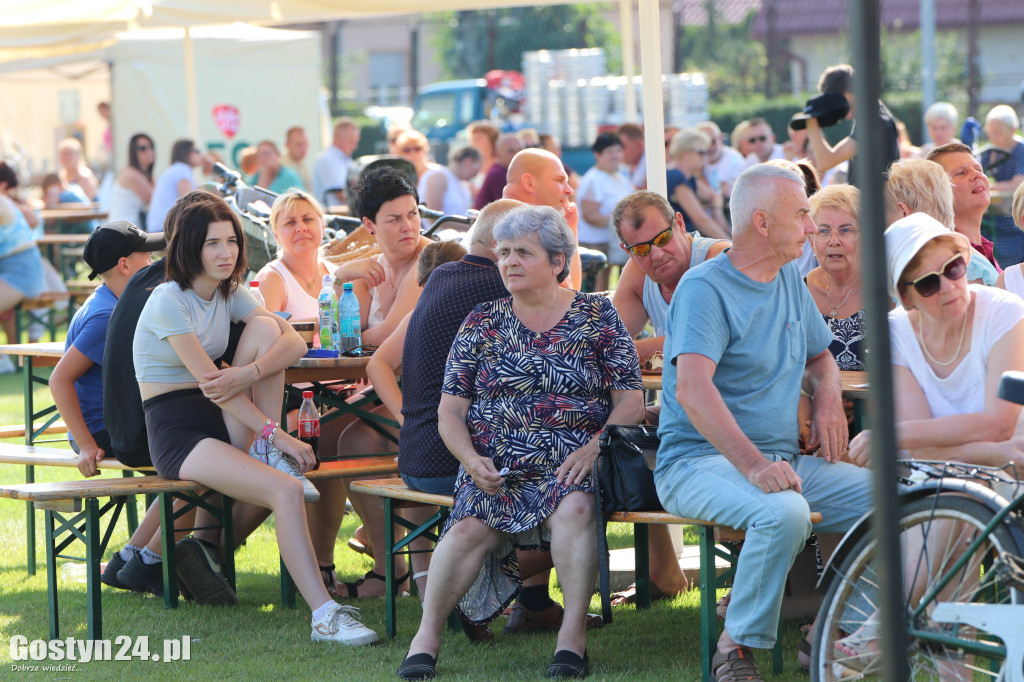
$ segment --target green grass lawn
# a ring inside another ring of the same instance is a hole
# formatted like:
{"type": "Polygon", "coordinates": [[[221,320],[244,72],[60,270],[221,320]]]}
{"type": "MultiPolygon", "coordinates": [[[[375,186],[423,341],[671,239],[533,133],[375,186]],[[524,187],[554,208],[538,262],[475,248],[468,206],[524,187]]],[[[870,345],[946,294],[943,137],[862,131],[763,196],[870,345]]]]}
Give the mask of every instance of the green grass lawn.
{"type": "MultiPolygon", "coordinates": [[[[248,539],[236,556],[239,606],[234,608],[202,607],[184,603],[175,611],[164,610],[162,599],[103,588],[103,630],[105,638],[147,635],[152,653],[161,651],[165,639],[191,638],[191,661],[174,663],[131,661],[77,663],[74,673],[35,673],[62,679],[132,680],[165,679],[323,679],[366,680],[395,679],[394,672],[404,656],[419,621],[420,607],[416,597],[398,600],[398,639],[369,647],[357,648],[310,642],[310,611],[299,597],[295,610],[280,607],[278,557],[272,519],[248,539]]],[[[631,607],[616,608],[614,623],[591,633],[588,647],[594,679],[698,681],[700,677],[698,590],[694,588],[680,598],[657,603],[648,611],[639,612],[631,607]]],[[[15,679],[10,641],[17,634],[31,640],[48,638],[47,596],[41,513],[37,513],[37,551],[41,571],[29,578],[26,567],[25,503],[0,499],[0,536],[4,544],[0,557],[0,679],[15,679]]],[[[472,645],[461,632],[445,634],[437,670],[444,679],[543,679],[555,646],[555,634],[505,635],[500,632],[504,618],[491,624],[497,635],[491,644],[472,645]]],[[[59,581],[61,637],[86,638],[84,583],[59,581]]],[[[20,376],[4,375],[0,377],[0,424],[23,423],[20,376]]],[[[368,559],[353,552],[340,542],[335,556],[341,580],[354,581],[372,566],[368,559]]],[[[778,681],[805,680],[796,665],[797,622],[785,623],[785,671],[778,681]]],[[[384,632],[384,599],[366,599],[350,602],[360,607],[363,622],[380,633],[384,632]]],[[[37,481],[57,481],[77,478],[77,470],[37,467],[37,481]]],[[[631,546],[631,528],[613,523],[608,539],[612,548],[631,546]]],[[[24,467],[0,464],[0,481],[23,482],[24,467]]],[[[123,518],[109,545],[119,549],[128,538],[123,518]]],[[[347,515],[339,537],[349,538],[359,519],[347,515]]],[[[770,655],[766,651],[758,657],[763,673],[770,671],[770,655]]],[[[600,600],[595,593],[590,611],[600,612],[600,600]]],[[[557,582],[553,577],[552,597],[561,600],[557,582]]],[[[48,399],[45,389],[39,390],[38,398],[48,399]]]]}

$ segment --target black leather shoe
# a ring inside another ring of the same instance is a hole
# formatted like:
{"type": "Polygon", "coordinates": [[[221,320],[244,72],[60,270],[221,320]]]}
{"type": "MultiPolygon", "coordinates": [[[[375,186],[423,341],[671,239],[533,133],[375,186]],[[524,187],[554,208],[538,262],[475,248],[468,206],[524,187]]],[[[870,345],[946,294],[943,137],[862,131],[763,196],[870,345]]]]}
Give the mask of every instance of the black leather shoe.
{"type": "Polygon", "coordinates": [[[436,658],[424,653],[408,656],[397,670],[398,678],[405,680],[416,680],[433,679],[436,675],[436,658]]]}
{"type": "Polygon", "coordinates": [[[585,651],[582,657],[568,650],[561,650],[556,652],[552,662],[548,665],[547,676],[550,678],[576,678],[581,679],[587,677],[589,672],[589,661],[587,652],[585,651]]]}

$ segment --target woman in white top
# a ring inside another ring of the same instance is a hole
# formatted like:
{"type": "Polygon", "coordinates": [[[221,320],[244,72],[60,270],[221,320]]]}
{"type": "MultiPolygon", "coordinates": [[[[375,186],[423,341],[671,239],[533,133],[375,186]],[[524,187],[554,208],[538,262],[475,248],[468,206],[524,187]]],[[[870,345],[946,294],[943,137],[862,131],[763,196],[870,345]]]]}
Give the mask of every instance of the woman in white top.
{"type": "Polygon", "coordinates": [[[129,145],[129,165],[120,172],[113,186],[109,221],[126,220],[138,225],[145,227],[145,217],[153,192],[153,168],[155,160],[155,148],[152,138],[142,133],[137,133],[131,137],[129,145]]]}
{"type": "Polygon", "coordinates": [[[181,208],[166,259],[167,281],[154,290],[140,317],[132,350],[144,408],[151,456],[158,473],[169,478],[195,481],[242,502],[269,509],[274,515],[280,554],[304,599],[313,609],[312,638],[359,645],[375,642],[378,636],[353,618],[354,611],[333,602],[320,580],[305,522],[305,501],[316,501],[318,494],[301,473],[315,464],[312,448],[277,427],[276,416],[280,414],[285,368],[305,353],[305,344],[286,322],[263,309],[241,284],[246,268],[241,227],[236,216],[221,198],[211,195],[181,208]],[[230,322],[246,323],[228,368],[219,370],[214,361],[227,349],[230,322]]]}
{"type": "MultiPolygon", "coordinates": [[[[1011,439],[1022,406],[998,398],[998,383],[1004,371],[1024,371],[1024,301],[999,289],[966,283],[967,261],[972,255],[968,237],[948,229],[925,213],[914,213],[892,224],[885,232],[891,293],[903,306],[889,313],[898,442],[901,458],[961,462],[989,466],[1015,465],[1018,472],[1024,471],[1024,451],[1011,439]]],[[[956,557],[968,544],[950,541],[955,528],[943,526],[924,534],[919,526],[903,534],[909,606],[923,593],[929,567],[956,557]],[[936,550],[950,556],[935,558],[936,550]]],[[[836,657],[844,657],[844,666],[860,670],[876,662],[878,651],[878,618],[871,613],[856,631],[835,643],[836,657]]],[[[849,457],[857,465],[870,463],[870,431],[863,431],[851,441],[849,457]]],[[[969,659],[948,664],[962,675],[969,659]]],[[[966,679],[944,672],[943,678],[966,679]]]]}
{"type": "MultiPolygon", "coordinates": [[[[576,194],[580,215],[578,228],[580,245],[606,253],[611,264],[624,264],[629,258],[619,246],[611,226],[611,213],[618,201],[634,191],[634,187],[619,171],[623,158],[623,146],[617,133],[605,132],[598,135],[591,147],[596,163],[582,176],[576,194]]],[[[608,281],[608,268],[599,272],[595,286],[598,291],[606,289],[608,281]]]]}
{"type": "MultiPolygon", "coordinates": [[[[998,277],[995,286],[1002,288],[1024,298],[1024,264],[1016,264],[1005,269],[998,277]]],[[[1016,225],[1020,229],[1024,230],[1024,184],[1020,184],[1014,192],[1011,209],[1011,214],[1016,225]]]]}
{"type": "Polygon", "coordinates": [[[418,190],[424,205],[429,209],[441,212],[446,215],[465,215],[472,206],[473,196],[470,181],[481,170],[481,156],[479,151],[468,145],[450,149],[447,166],[440,166],[426,171],[419,181],[418,190]]]}
{"type": "Polygon", "coordinates": [[[195,180],[192,169],[202,163],[202,158],[199,150],[191,140],[183,139],[176,141],[172,147],[172,163],[160,176],[154,186],[149,209],[147,213],[146,232],[163,232],[163,222],[168,211],[179,198],[196,188],[195,180]]]}

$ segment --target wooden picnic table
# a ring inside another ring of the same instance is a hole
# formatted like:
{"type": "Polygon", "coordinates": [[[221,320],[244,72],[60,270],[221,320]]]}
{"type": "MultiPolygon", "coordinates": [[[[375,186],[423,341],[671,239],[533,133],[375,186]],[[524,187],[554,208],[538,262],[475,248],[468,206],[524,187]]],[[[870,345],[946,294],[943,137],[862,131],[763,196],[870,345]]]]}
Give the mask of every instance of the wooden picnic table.
{"type": "Polygon", "coordinates": [[[55,226],[61,221],[77,222],[95,219],[103,220],[109,216],[109,211],[101,210],[97,205],[72,203],[63,205],[57,208],[47,209],[40,209],[40,216],[44,222],[44,229],[47,223],[55,226]]]}

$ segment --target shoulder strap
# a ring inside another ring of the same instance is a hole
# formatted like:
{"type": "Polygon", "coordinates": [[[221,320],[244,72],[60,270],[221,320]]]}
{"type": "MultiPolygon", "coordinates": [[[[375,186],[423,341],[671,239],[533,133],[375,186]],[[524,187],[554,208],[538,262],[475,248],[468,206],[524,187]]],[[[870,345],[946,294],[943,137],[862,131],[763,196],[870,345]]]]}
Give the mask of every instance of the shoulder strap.
{"type": "Polygon", "coordinates": [[[592,479],[594,483],[595,517],[596,521],[597,545],[600,591],[602,606],[602,616],[605,624],[610,624],[612,620],[612,615],[610,591],[610,559],[606,536],[607,524],[607,517],[603,510],[602,491],[599,474],[602,457],[600,453],[593,463],[592,479]]]}

